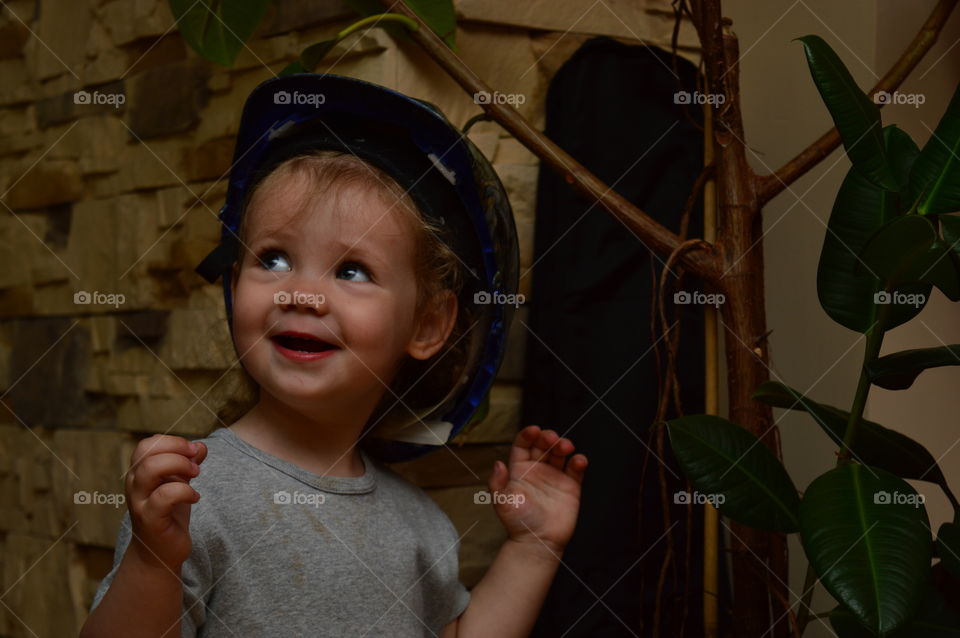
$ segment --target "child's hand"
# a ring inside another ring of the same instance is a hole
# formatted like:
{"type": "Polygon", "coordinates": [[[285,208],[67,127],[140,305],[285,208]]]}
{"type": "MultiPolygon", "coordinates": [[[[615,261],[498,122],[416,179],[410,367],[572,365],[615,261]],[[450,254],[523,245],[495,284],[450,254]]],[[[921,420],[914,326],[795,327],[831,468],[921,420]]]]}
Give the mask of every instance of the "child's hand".
{"type": "Polygon", "coordinates": [[[158,567],[165,567],[178,573],[182,564],[190,555],[192,547],[189,531],[190,506],[199,500],[199,495],[188,483],[199,474],[199,464],[206,458],[207,448],[202,442],[194,444],[182,437],[158,434],[142,440],[137,446],[131,458],[131,468],[126,475],[125,489],[133,530],[130,547],[145,564],[158,567]]]}
{"type": "Polygon", "coordinates": [[[500,497],[494,496],[493,501],[495,510],[513,540],[543,544],[555,554],[563,550],[573,533],[579,508],[580,489],[588,459],[581,453],[570,458],[564,471],[564,463],[574,450],[574,443],[551,430],[542,431],[538,426],[532,425],[519,432],[510,453],[509,468],[500,461],[496,462],[488,483],[491,493],[499,492],[500,497]]]}

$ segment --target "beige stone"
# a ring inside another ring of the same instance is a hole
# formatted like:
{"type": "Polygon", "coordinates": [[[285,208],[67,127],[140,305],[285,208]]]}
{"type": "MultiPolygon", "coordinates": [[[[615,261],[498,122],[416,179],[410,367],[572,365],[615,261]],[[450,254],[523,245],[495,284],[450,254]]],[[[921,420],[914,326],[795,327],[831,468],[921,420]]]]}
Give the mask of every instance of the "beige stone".
{"type": "Polygon", "coordinates": [[[140,38],[163,35],[174,26],[174,19],[169,8],[169,3],[158,0],[117,0],[102,6],[99,11],[100,19],[107,29],[114,44],[121,45],[129,43],[140,38]]]}
{"type": "Polygon", "coordinates": [[[5,542],[5,560],[3,565],[4,593],[4,605],[15,611],[16,617],[7,620],[13,636],[45,636],[70,635],[76,632],[77,621],[70,585],[64,576],[68,571],[71,559],[71,549],[68,539],[55,537],[38,537],[16,533],[8,535],[5,542]]]}
{"type": "MultiPolygon", "coordinates": [[[[28,39],[24,47],[24,54],[33,77],[42,80],[65,74],[75,78],[85,58],[86,46],[86,39],[93,21],[93,16],[88,2],[71,2],[55,7],[45,5],[38,11],[39,21],[32,27],[37,37],[28,39]]],[[[23,21],[29,23],[29,19],[20,16],[23,21]]]]}
{"type": "Polygon", "coordinates": [[[77,163],[72,161],[52,160],[41,160],[36,163],[36,158],[32,158],[27,162],[23,163],[16,173],[11,185],[6,186],[8,190],[4,200],[5,204],[13,209],[36,209],[52,205],[77,201],[84,195],[84,184],[77,163]]]}
{"type": "Polygon", "coordinates": [[[68,536],[72,541],[108,547],[114,545],[120,520],[126,508],[126,498],[124,492],[124,478],[136,441],[127,432],[113,431],[58,430],[53,435],[53,451],[60,462],[52,462],[53,493],[57,511],[65,529],[70,528],[68,536]]]}

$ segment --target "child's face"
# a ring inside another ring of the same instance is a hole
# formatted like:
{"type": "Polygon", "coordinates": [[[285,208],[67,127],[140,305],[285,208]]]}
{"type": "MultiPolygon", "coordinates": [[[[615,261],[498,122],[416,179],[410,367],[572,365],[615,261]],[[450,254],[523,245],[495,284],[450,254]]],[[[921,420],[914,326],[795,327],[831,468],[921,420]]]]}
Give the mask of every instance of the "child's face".
{"type": "Polygon", "coordinates": [[[307,177],[294,174],[273,179],[260,186],[249,205],[244,252],[233,276],[233,332],[244,366],[262,389],[294,409],[309,410],[322,402],[325,409],[373,410],[406,354],[424,360],[439,350],[453,326],[457,300],[450,294],[442,313],[430,314],[416,323],[415,239],[410,214],[398,204],[391,206],[363,185],[345,185],[334,197],[309,195],[307,177]],[[276,336],[287,331],[306,333],[338,347],[326,356],[307,360],[292,358],[277,344],[276,336]]]}

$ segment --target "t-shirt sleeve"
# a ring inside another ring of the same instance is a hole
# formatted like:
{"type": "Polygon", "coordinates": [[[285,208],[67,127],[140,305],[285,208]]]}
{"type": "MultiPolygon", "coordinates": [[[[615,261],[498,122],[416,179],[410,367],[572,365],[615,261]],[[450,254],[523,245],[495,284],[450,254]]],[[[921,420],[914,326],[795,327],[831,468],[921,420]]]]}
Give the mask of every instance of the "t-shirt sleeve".
{"type": "Polygon", "coordinates": [[[441,545],[444,551],[450,548],[444,556],[448,566],[443,572],[448,575],[449,586],[445,588],[446,595],[444,611],[441,617],[441,627],[451,622],[460,616],[466,609],[470,601],[471,595],[469,591],[459,579],[459,534],[456,528],[445,513],[437,507],[437,512],[442,519],[441,524],[442,533],[441,537],[445,539],[441,545]]]}
{"type": "MultiPolygon", "coordinates": [[[[181,567],[181,578],[183,585],[183,603],[181,621],[182,638],[194,638],[206,620],[206,609],[205,602],[211,594],[212,579],[208,554],[200,536],[191,526],[191,538],[193,546],[191,554],[181,567]]],[[[89,611],[93,612],[108,590],[119,568],[120,563],[130,543],[132,526],[128,510],[124,515],[119,531],[111,570],[99,584],[89,611]]]]}

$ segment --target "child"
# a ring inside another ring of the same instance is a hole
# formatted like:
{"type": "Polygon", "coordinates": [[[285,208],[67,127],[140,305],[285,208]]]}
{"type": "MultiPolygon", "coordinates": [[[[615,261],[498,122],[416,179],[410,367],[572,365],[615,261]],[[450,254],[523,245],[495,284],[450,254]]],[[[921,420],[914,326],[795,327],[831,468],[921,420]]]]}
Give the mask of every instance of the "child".
{"type": "Polygon", "coordinates": [[[229,325],[242,366],[260,389],[257,404],[234,423],[197,442],[159,433],[138,443],[125,481],[128,511],[120,528],[113,568],[99,587],[81,636],[441,636],[528,636],[575,525],[586,458],[554,432],[530,425],[516,436],[507,465],[497,461],[487,485],[508,537],[486,575],[469,593],[458,579],[458,535],[447,516],[420,490],[380,462],[415,457],[444,444],[466,424],[493,378],[503,350],[503,291],[515,290],[515,244],[509,207],[489,165],[463,136],[449,137],[452,126],[432,107],[377,85],[332,75],[296,74],[267,81],[255,89],[245,105],[223,219],[225,241],[198,269],[206,275],[222,274],[229,325]]]}

